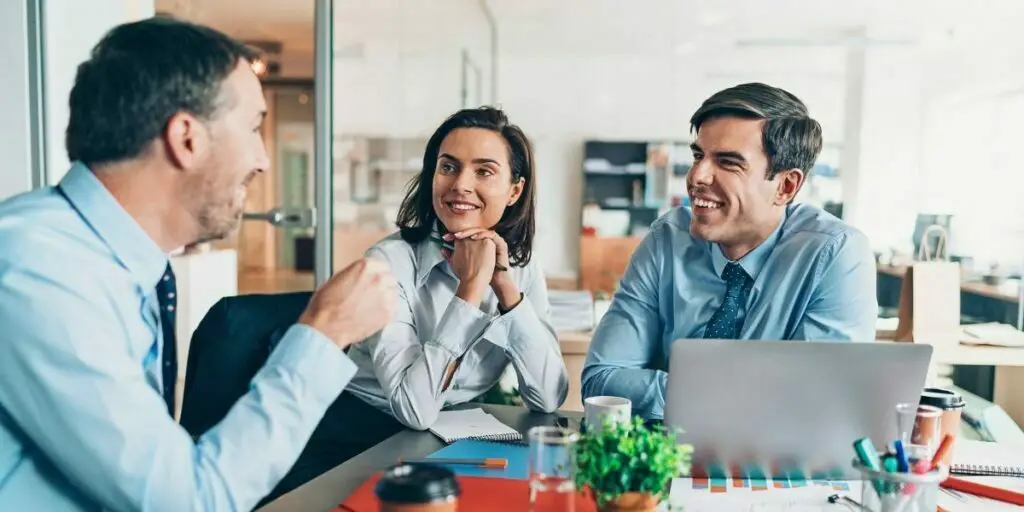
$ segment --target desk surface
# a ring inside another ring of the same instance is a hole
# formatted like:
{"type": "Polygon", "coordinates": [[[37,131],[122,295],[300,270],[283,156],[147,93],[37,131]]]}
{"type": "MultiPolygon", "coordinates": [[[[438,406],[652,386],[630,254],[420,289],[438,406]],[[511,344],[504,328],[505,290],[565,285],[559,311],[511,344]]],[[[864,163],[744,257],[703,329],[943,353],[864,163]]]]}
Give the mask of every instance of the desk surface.
{"type": "MultiPolygon", "coordinates": [[[[428,431],[422,432],[407,430],[395,435],[261,508],[259,512],[328,511],[336,507],[373,474],[396,462],[400,458],[421,458],[445,446],[443,442],[428,431]]],[[[503,422],[525,435],[531,427],[541,425],[554,425],[557,416],[566,416],[578,419],[582,415],[572,412],[561,412],[557,414],[546,414],[530,412],[523,407],[495,405],[463,404],[460,408],[482,407],[503,422]]]]}
{"type": "Polygon", "coordinates": [[[1024,367],[1024,348],[1015,348],[991,346],[971,346],[962,344],[948,347],[935,347],[932,356],[932,364],[976,365],[1014,367],[1024,367]]]}
{"type": "MultiPolygon", "coordinates": [[[[962,344],[948,347],[936,347],[933,353],[932,364],[941,364],[1024,367],[1024,348],[1012,348],[993,346],[974,346],[962,344]]],[[[579,352],[585,354],[590,341],[591,333],[579,332],[564,332],[558,334],[563,353],[570,353],[579,352]]],[[[882,342],[890,342],[888,337],[880,335],[878,339],[882,342]]],[[[879,331],[876,333],[886,333],[889,331],[879,331]]]]}
{"type": "MultiPolygon", "coordinates": [[[[961,281],[961,290],[965,292],[1014,303],[1018,303],[1018,294],[1014,291],[1017,285],[1003,286],[1004,287],[991,285],[978,281],[961,281]]],[[[907,266],[903,265],[897,265],[877,264],[877,272],[902,279],[905,275],[907,266]]]]}

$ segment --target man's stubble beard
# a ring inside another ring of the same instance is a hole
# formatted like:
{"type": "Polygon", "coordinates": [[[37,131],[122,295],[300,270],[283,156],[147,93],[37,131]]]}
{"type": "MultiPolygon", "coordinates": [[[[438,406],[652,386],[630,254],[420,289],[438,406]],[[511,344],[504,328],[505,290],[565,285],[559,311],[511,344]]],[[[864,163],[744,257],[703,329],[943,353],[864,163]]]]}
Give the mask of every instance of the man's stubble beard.
{"type": "Polygon", "coordinates": [[[232,205],[226,207],[219,204],[206,204],[201,208],[197,217],[197,221],[200,228],[198,243],[224,239],[230,236],[239,230],[242,220],[243,208],[232,205]],[[229,209],[235,210],[229,213],[229,209]]]}
{"type": "Polygon", "coordinates": [[[199,191],[190,198],[193,206],[194,215],[198,230],[196,243],[200,243],[227,238],[239,229],[245,204],[245,192],[240,195],[233,189],[230,194],[218,193],[218,185],[211,180],[202,182],[199,191]]]}

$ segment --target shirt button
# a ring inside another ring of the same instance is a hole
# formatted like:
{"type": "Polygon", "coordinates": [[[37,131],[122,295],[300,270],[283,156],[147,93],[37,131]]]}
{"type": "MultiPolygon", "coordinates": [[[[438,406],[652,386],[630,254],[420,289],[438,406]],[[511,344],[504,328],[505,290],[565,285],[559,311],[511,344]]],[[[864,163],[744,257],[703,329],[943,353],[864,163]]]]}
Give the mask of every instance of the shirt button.
{"type": "Polygon", "coordinates": [[[174,311],[174,307],[173,305],[169,305],[167,308],[168,311],[172,312],[174,311]]]}
{"type": "Polygon", "coordinates": [[[170,292],[167,294],[167,298],[172,299],[175,297],[175,293],[174,292],[170,292]]]}

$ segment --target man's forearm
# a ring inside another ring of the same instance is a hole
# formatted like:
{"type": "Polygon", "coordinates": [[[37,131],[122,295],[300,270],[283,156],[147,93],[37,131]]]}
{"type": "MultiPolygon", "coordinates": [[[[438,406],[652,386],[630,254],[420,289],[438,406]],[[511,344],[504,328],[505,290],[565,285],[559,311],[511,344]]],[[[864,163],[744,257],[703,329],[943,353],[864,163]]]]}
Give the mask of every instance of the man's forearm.
{"type": "MultiPolygon", "coordinates": [[[[355,365],[329,340],[307,326],[295,326],[287,332],[265,366],[254,377],[250,391],[235,404],[223,421],[199,439],[192,457],[193,469],[192,479],[196,484],[195,495],[189,503],[179,503],[183,510],[249,508],[273,488],[293,464],[328,406],[333,402],[355,372],[355,365]],[[256,446],[261,452],[260,464],[254,464],[250,454],[256,446]]],[[[179,498],[163,495],[158,491],[147,495],[146,504],[161,503],[168,504],[179,498]]],[[[181,490],[179,486],[152,486],[167,491],[181,490]]]]}

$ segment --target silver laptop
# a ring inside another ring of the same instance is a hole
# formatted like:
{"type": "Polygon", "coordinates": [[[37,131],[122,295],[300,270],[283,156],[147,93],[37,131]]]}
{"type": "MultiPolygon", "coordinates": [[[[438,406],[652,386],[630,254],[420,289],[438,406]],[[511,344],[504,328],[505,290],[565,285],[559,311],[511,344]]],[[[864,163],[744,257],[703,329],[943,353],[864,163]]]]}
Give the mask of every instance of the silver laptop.
{"type": "Polygon", "coordinates": [[[925,383],[933,347],[908,343],[871,343],[681,339],[671,346],[664,422],[666,427],[683,429],[679,439],[694,446],[694,474],[715,476],[719,471],[751,473],[750,467],[766,476],[792,476],[798,470],[807,478],[854,478],[857,474],[851,467],[854,440],[868,436],[881,451],[897,437],[895,405],[902,402],[917,402],[925,383]]]}

